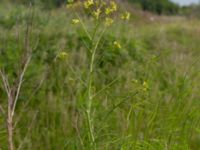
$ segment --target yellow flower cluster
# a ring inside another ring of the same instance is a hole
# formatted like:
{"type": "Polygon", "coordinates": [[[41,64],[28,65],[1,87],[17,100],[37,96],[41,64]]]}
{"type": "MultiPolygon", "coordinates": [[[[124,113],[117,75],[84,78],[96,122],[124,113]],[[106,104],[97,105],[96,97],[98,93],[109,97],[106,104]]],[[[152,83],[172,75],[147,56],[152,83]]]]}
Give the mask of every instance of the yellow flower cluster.
{"type": "Polygon", "coordinates": [[[132,80],[132,81],[134,84],[137,90],[144,92],[147,92],[149,89],[149,85],[147,81],[143,81],[143,83],[142,83],[135,79],[132,80]]]}
{"type": "Polygon", "coordinates": [[[56,57],[56,60],[60,59],[58,60],[63,60],[67,58],[68,56],[68,54],[67,53],[62,51],[63,52],[58,53],[56,57]]]}
{"type": "Polygon", "coordinates": [[[145,81],[144,81],[142,86],[143,86],[142,90],[146,92],[149,88],[149,86],[147,82],[145,81]]]}
{"type": "Polygon", "coordinates": [[[108,2],[110,3],[106,3],[106,2],[102,0],[102,1],[86,0],[87,1],[83,2],[84,9],[90,14],[92,14],[93,17],[98,20],[99,19],[101,14],[105,17],[105,21],[107,26],[110,26],[111,25],[113,21],[111,21],[111,18],[109,19],[108,20],[109,16],[107,15],[110,15],[117,11],[117,5],[114,1],[108,2]],[[107,5],[108,4],[108,7],[107,5]]]}
{"type": "Polygon", "coordinates": [[[108,15],[116,11],[117,11],[117,4],[113,1],[110,2],[110,7],[106,8],[105,10],[105,14],[108,15]]]}
{"type": "Polygon", "coordinates": [[[93,5],[94,5],[94,0],[88,0],[84,2],[84,6],[86,10],[87,9],[93,5]]]}
{"type": "Polygon", "coordinates": [[[80,20],[78,19],[72,19],[72,24],[76,24],[80,23],[80,20]]]}
{"type": "Polygon", "coordinates": [[[97,10],[93,12],[94,17],[97,19],[99,19],[99,18],[101,11],[99,7],[97,10]]]}
{"type": "MultiPolygon", "coordinates": [[[[108,1],[102,0],[84,0],[82,1],[74,2],[74,0],[68,0],[68,5],[77,5],[84,10],[86,14],[93,17],[93,19],[102,21],[99,23],[103,23],[105,27],[110,27],[114,22],[115,15],[116,16],[118,16],[117,9],[118,11],[118,6],[116,2],[113,0],[108,1]]],[[[130,13],[126,11],[126,12],[122,13],[124,14],[119,15],[119,17],[123,20],[129,20],[130,18],[130,13]]],[[[72,24],[79,24],[83,25],[84,24],[77,15],[77,18],[73,18],[72,20],[72,24]]],[[[122,48],[121,44],[117,41],[114,41],[113,44],[114,47],[118,49],[120,49],[122,48]]],[[[146,88],[143,89],[147,89],[147,86],[146,88]]]]}
{"type": "Polygon", "coordinates": [[[121,49],[121,44],[119,42],[115,41],[113,42],[115,43],[113,43],[116,48],[121,49]]]}
{"type": "MultiPolygon", "coordinates": [[[[112,25],[114,21],[112,18],[112,17],[114,14],[118,9],[118,7],[115,1],[113,0],[109,1],[111,2],[106,2],[103,0],[99,1],[95,0],[86,0],[82,2],[79,1],[75,3],[74,0],[68,0],[68,2],[67,6],[73,8],[78,5],[79,6],[83,6],[83,7],[88,14],[93,16],[94,18],[94,19],[98,20],[101,18],[99,17],[104,18],[104,23],[107,27],[112,25]]],[[[126,11],[126,12],[121,15],[120,18],[123,20],[129,20],[130,18],[130,13],[126,11]]],[[[72,22],[74,24],[78,24],[80,21],[77,19],[73,19],[72,22]]]]}
{"type": "Polygon", "coordinates": [[[125,20],[129,20],[130,18],[130,13],[126,11],[125,13],[121,15],[121,19],[125,20]]]}
{"type": "Polygon", "coordinates": [[[107,26],[108,27],[112,25],[114,21],[112,18],[108,18],[108,16],[105,20],[105,26],[107,26]]]}
{"type": "Polygon", "coordinates": [[[66,6],[68,9],[73,9],[80,8],[82,4],[80,1],[79,1],[75,3],[74,2],[73,0],[68,0],[68,2],[66,6]]]}

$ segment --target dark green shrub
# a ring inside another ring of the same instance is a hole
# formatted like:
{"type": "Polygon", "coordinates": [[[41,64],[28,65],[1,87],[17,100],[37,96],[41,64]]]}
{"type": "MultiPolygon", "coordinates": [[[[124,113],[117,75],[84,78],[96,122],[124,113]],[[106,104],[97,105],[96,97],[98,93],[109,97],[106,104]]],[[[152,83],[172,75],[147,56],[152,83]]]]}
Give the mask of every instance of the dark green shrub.
{"type": "Polygon", "coordinates": [[[177,5],[174,3],[168,0],[128,0],[131,2],[138,3],[142,6],[143,10],[145,10],[146,12],[146,10],[154,12],[160,15],[161,14],[174,14],[178,13],[179,8],[178,5],[177,5]]]}

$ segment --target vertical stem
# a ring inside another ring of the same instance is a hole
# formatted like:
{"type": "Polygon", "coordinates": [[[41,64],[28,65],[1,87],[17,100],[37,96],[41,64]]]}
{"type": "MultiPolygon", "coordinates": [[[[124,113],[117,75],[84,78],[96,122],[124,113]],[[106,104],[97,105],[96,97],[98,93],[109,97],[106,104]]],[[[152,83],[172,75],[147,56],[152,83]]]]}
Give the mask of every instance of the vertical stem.
{"type": "MultiPolygon", "coordinates": [[[[94,150],[95,148],[96,150],[95,140],[93,130],[92,120],[91,111],[93,98],[92,87],[93,74],[94,68],[94,64],[96,52],[97,48],[102,37],[105,31],[105,29],[104,29],[99,37],[99,38],[93,46],[92,44],[92,51],[91,51],[92,53],[90,61],[89,79],[88,84],[88,97],[87,112],[86,111],[87,115],[87,120],[89,131],[89,135],[91,143],[90,143],[94,150]]],[[[96,32],[97,31],[93,32],[96,33],[96,32]]],[[[94,41],[94,36],[93,39],[94,41]]],[[[95,30],[97,30],[96,28],[95,30]]],[[[92,43],[93,45],[93,42],[92,43]]]]}
{"type": "Polygon", "coordinates": [[[87,110],[86,114],[87,116],[87,121],[89,132],[90,145],[92,148],[93,146],[95,150],[96,149],[95,146],[95,141],[93,131],[92,123],[91,118],[91,114],[90,110],[87,110]]]}
{"type": "Polygon", "coordinates": [[[86,114],[87,112],[87,120],[89,131],[89,135],[91,143],[90,143],[92,147],[94,146],[95,148],[95,141],[93,131],[92,121],[91,114],[92,98],[92,81],[93,75],[92,77],[93,72],[94,56],[95,58],[96,49],[93,49],[92,52],[92,54],[90,62],[89,78],[88,85],[88,99],[87,110],[86,114]]]}
{"type": "Polygon", "coordinates": [[[13,129],[12,122],[12,118],[9,118],[7,123],[8,137],[9,150],[14,150],[13,145],[13,131],[12,127],[13,129]]]}
{"type": "Polygon", "coordinates": [[[105,31],[105,29],[103,30],[98,39],[95,43],[95,39],[96,33],[97,32],[99,24],[97,23],[95,26],[93,35],[91,36],[87,29],[85,25],[82,21],[78,14],[76,12],[76,15],[80,21],[82,27],[84,31],[92,43],[91,52],[90,64],[89,69],[88,86],[88,96],[86,110],[86,116],[88,128],[88,131],[90,143],[90,148],[93,150],[97,149],[96,148],[95,139],[93,131],[93,126],[91,112],[93,98],[92,87],[93,78],[94,64],[96,52],[97,48],[102,37],[105,31]]]}
{"type": "Polygon", "coordinates": [[[8,112],[7,116],[8,114],[7,119],[7,125],[8,139],[8,144],[9,150],[14,150],[13,141],[13,124],[12,109],[12,100],[10,97],[8,100],[8,112]]]}

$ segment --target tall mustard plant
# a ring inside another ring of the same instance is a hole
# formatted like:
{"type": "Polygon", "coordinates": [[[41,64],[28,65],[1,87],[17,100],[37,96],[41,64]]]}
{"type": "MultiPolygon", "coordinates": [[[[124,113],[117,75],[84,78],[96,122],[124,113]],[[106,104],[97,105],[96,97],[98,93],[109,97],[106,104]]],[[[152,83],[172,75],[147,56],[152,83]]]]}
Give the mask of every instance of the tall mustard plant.
{"type": "MultiPolygon", "coordinates": [[[[72,24],[76,25],[80,25],[90,41],[91,45],[85,47],[89,50],[90,54],[89,61],[89,73],[87,83],[87,97],[86,102],[87,100],[86,111],[86,118],[88,130],[88,135],[91,149],[96,149],[96,146],[94,126],[92,111],[93,107],[93,101],[95,94],[92,87],[94,83],[93,77],[95,68],[94,67],[96,54],[102,38],[108,28],[112,26],[112,25],[118,17],[124,20],[129,20],[131,14],[127,12],[120,14],[118,10],[118,6],[116,2],[115,1],[93,0],[86,0],[82,2],[73,2],[73,0],[69,0],[68,3],[67,7],[72,9],[76,17],[72,19],[72,24]],[[84,10],[84,12],[92,21],[92,25],[88,26],[86,24],[81,16],[84,16],[75,8],[80,8],[84,10]],[[92,27],[92,30],[88,29],[92,27]]],[[[120,42],[114,41],[113,45],[118,48],[121,48],[120,42]]]]}

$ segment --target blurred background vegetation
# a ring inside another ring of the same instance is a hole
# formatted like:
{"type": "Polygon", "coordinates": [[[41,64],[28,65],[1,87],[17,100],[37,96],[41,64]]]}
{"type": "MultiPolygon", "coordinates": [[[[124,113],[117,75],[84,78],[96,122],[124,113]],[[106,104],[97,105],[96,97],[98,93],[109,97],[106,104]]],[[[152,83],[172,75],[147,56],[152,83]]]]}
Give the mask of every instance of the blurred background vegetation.
{"type": "MultiPolygon", "coordinates": [[[[160,14],[169,15],[175,15],[179,14],[180,15],[184,15],[196,17],[199,17],[199,11],[200,11],[198,3],[197,5],[181,6],[169,0],[122,0],[124,1],[118,0],[120,2],[127,2],[134,3],[135,6],[139,6],[140,7],[145,11],[150,11],[157,14],[162,15],[160,14]]],[[[10,2],[18,4],[29,4],[30,2],[33,4],[39,4],[43,7],[47,9],[49,9],[61,7],[66,5],[67,4],[67,0],[28,0],[1,0],[5,2],[10,2]]],[[[75,0],[73,1],[77,1],[79,0],[75,0]]]]}
{"type": "MultiPolygon", "coordinates": [[[[173,150],[186,149],[197,150],[200,146],[200,124],[199,120],[200,108],[200,64],[199,60],[200,52],[199,5],[181,7],[166,0],[140,0],[131,0],[126,2],[119,1],[120,9],[129,11],[131,15],[130,22],[117,21],[107,32],[103,37],[97,53],[95,65],[93,90],[97,92],[103,89],[107,89],[96,96],[93,108],[94,126],[97,146],[99,150],[119,149],[158,150],[168,149],[173,150]],[[145,81],[148,85],[148,90],[136,94],[145,81]],[[122,48],[118,49],[112,46],[115,39],[121,43],[122,48]]],[[[31,30],[30,45],[33,49],[33,54],[31,63],[26,74],[16,111],[14,141],[16,146],[23,150],[74,150],[89,149],[87,125],[84,116],[84,109],[87,90],[83,82],[87,80],[88,72],[88,58],[90,54],[84,44],[90,42],[80,26],[75,26],[70,22],[74,17],[73,12],[66,7],[66,0],[34,0],[32,9],[34,13],[31,30]],[[56,56],[63,51],[68,54],[67,60],[55,60],[56,56]]],[[[11,84],[16,74],[24,44],[24,36],[26,32],[27,20],[30,16],[29,0],[5,0],[0,2],[0,67],[4,68],[8,74],[11,84]]],[[[3,117],[0,115],[0,148],[7,149],[7,136],[3,117]]],[[[0,103],[6,106],[6,96],[0,80],[0,103]]],[[[89,16],[82,16],[89,29],[93,28],[89,16]]]]}
{"type": "Polygon", "coordinates": [[[179,6],[176,4],[168,0],[128,0],[131,2],[135,3],[139,3],[144,11],[151,11],[156,13],[160,15],[163,14],[167,14],[171,15],[176,14],[179,12],[179,6]]]}

